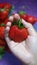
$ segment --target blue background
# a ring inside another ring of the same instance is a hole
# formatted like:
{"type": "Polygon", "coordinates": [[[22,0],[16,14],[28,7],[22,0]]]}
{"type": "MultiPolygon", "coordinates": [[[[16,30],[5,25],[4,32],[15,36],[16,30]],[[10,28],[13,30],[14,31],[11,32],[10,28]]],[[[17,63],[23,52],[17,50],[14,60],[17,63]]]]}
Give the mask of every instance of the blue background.
{"type": "MultiPolygon", "coordinates": [[[[15,13],[16,12],[21,10],[25,11],[28,15],[31,15],[37,17],[37,0],[0,0],[0,3],[6,2],[12,4],[10,5],[14,6],[15,13]]],[[[0,61],[0,65],[22,65],[22,62],[18,59],[11,53],[5,52],[5,53],[3,57],[0,61]]],[[[35,29],[37,32],[37,22],[33,25],[35,29]]],[[[11,13],[12,13],[12,12],[11,11],[11,13]]]]}

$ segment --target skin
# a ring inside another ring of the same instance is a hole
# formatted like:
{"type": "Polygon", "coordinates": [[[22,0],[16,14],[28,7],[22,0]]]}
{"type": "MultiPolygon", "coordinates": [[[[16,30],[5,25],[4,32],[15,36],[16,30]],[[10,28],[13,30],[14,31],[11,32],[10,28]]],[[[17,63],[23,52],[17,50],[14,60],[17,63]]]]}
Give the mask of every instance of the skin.
{"type": "Polygon", "coordinates": [[[20,59],[24,64],[26,63],[28,65],[37,65],[37,34],[32,25],[24,20],[22,18],[22,22],[23,24],[27,29],[29,33],[28,38],[22,42],[20,43],[17,42],[17,43],[12,40],[11,41],[8,35],[11,25],[14,19],[14,18],[18,20],[19,18],[20,20],[20,16],[18,14],[14,14],[14,15],[9,17],[9,21],[6,25],[5,32],[5,39],[9,48],[10,48],[11,52],[15,54],[14,55],[20,59]]]}

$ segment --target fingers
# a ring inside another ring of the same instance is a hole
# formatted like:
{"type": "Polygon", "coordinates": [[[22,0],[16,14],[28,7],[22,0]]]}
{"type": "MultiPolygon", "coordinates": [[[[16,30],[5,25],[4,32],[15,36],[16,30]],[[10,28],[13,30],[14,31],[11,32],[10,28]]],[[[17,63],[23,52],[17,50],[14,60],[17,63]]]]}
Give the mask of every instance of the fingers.
{"type": "Polygon", "coordinates": [[[14,15],[9,17],[9,21],[6,25],[5,32],[5,38],[8,43],[11,41],[8,35],[11,25],[14,19],[14,18],[18,20],[19,19],[20,19],[19,15],[17,14],[14,15]]]}
{"type": "MultiPolygon", "coordinates": [[[[9,47],[13,54],[14,52],[15,56],[16,56],[23,62],[28,64],[32,62],[31,59],[32,61],[32,56],[27,50],[24,46],[23,43],[18,43],[16,46],[12,47],[12,42],[9,47]]],[[[24,41],[24,43],[25,43],[25,42],[24,41]]]]}
{"type": "Polygon", "coordinates": [[[33,36],[34,35],[36,35],[36,33],[32,25],[24,20],[23,18],[22,21],[23,24],[27,29],[29,33],[29,34],[33,36]]]}
{"type": "Polygon", "coordinates": [[[10,39],[8,35],[12,22],[10,22],[13,21],[14,17],[12,15],[11,17],[10,15],[9,20],[11,20],[11,21],[9,21],[6,25],[5,32],[5,39],[8,44],[10,41],[10,39]],[[12,17],[12,20],[11,19],[12,17]]]}
{"type": "Polygon", "coordinates": [[[14,18],[14,16],[10,16],[9,19],[10,22],[13,22],[14,18]]]}
{"type": "MultiPolygon", "coordinates": [[[[29,63],[33,62],[31,60],[32,60],[32,54],[31,54],[27,51],[27,49],[25,48],[24,44],[25,44],[25,41],[21,43],[16,43],[16,42],[10,40],[9,36],[8,36],[9,30],[10,30],[11,24],[12,24],[13,20],[15,18],[15,19],[20,19],[19,14],[18,17],[16,17],[17,15],[12,16],[9,18],[9,22],[6,24],[6,28],[5,28],[5,39],[11,51],[14,53],[19,59],[25,63],[29,64],[29,63]]],[[[29,34],[30,34],[30,30],[32,26],[31,26],[27,23],[26,22],[24,23],[23,19],[22,22],[23,24],[26,28],[29,29],[29,34]],[[28,27],[29,26],[29,27],[28,27]],[[30,28],[30,29],[29,29],[30,28]]],[[[33,28],[32,29],[33,29],[33,28]]]]}
{"type": "Polygon", "coordinates": [[[9,39],[8,33],[10,29],[10,27],[6,27],[5,29],[5,33],[4,36],[5,34],[5,39],[8,44],[10,41],[10,37],[9,39]]]}
{"type": "Polygon", "coordinates": [[[15,19],[18,20],[20,19],[19,13],[18,15],[17,12],[14,16],[15,19]]]}
{"type": "Polygon", "coordinates": [[[13,16],[14,18],[14,19],[19,20],[20,18],[19,14],[15,13],[17,14],[15,14],[9,17],[9,21],[13,21],[13,16]]]}

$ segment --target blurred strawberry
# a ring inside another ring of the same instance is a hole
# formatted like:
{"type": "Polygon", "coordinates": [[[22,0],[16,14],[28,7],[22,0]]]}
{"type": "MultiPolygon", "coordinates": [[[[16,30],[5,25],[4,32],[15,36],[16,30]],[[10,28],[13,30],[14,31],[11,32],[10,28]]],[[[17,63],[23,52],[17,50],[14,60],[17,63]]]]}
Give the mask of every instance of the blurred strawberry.
{"type": "Polygon", "coordinates": [[[7,18],[11,10],[12,6],[8,3],[4,3],[0,4],[0,22],[1,22],[7,18]]]}
{"type": "Polygon", "coordinates": [[[33,17],[35,16],[30,16],[25,13],[22,11],[20,12],[19,13],[20,17],[27,21],[28,22],[32,24],[34,24],[37,20],[37,18],[33,17]]]}

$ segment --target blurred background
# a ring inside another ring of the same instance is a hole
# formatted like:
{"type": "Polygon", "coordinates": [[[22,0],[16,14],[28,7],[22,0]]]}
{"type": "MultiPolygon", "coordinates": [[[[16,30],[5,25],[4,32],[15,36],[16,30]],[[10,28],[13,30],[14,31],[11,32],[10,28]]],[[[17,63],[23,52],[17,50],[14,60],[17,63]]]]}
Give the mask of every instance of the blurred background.
{"type": "MultiPolygon", "coordinates": [[[[9,15],[10,15],[14,12],[16,12],[21,11],[21,10],[25,12],[29,15],[37,17],[37,0],[0,0],[0,3],[9,3],[13,6],[13,10],[12,11],[9,15]]],[[[4,56],[3,57],[0,61],[0,65],[23,65],[21,61],[15,57],[12,53],[5,52],[4,56]]],[[[37,32],[37,22],[33,25],[35,29],[37,32]]]]}

